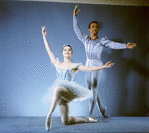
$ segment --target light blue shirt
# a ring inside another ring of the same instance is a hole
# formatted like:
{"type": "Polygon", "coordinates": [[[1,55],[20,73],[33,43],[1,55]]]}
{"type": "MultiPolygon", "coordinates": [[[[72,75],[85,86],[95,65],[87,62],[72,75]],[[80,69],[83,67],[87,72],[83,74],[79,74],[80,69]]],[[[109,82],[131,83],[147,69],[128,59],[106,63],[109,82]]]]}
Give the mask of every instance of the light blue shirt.
{"type": "Polygon", "coordinates": [[[126,43],[120,43],[114,42],[110,40],[107,39],[107,37],[98,38],[94,40],[90,40],[90,37],[86,35],[83,34],[79,26],[77,21],[77,17],[75,16],[73,16],[73,24],[74,30],[76,34],[80,41],[84,44],[86,53],[87,60],[86,61],[86,66],[95,66],[102,65],[101,58],[102,51],[104,46],[108,48],[115,49],[123,49],[127,48],[126,45],[126,43]]]}

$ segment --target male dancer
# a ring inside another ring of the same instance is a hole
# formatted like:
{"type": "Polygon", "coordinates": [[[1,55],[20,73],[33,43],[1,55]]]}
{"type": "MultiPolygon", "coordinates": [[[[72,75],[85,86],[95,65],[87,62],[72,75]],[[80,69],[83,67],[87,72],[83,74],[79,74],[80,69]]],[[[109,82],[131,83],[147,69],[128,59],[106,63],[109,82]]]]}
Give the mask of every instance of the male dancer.
{"type": "MultiPolygon", "coordinates": [[[[74,30],[79,40],[84,44],[86,53],[87,60],[86,61],[86,66],[97,66],[102,65],[102,62],[100,58],[101,56],[102,50],[104,46],[113,49],[123,49],[127,48],[131,49],[135,47],[137,45],[134,43],[119,43],[108,40],[106,37],[102,38],[99,38],[98,35],[99,29],[99,25],[97,21],[92,21],[89,25],[89,27],[90,37],[85,35],[82,33],[77,21],[77,15],[80,11],[82,9],[77,10],[78,5],[77,7],[76,5],[73,14],[73,24],[74,30]]],[[[89,116],[92,117],[93,108],[95,107],[95,103],[96,103],[101,113],[104,118],[108,118],[108,117],[105,113],[105,107],[102,106],[100,102],[99,96],[97,93],[97,89],[101,78],[102,70],[97,70],[99,71],[87,72],[86,73],[86,80],[88,88],[89,89],[93,91],[93,95],[91,99],[90,98],[89,116]]]]}

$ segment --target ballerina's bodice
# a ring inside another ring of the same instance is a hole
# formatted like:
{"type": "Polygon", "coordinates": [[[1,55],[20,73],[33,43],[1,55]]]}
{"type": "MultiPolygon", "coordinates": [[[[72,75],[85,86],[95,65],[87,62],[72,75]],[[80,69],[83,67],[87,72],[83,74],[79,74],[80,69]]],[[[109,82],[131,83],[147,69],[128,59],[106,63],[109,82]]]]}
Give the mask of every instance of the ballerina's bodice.
{"type": "Polygon", "coordinates": [[[76,68],[80,65],[82,64],[80,63],[78,63],[78,64],[71,68],[67,68],[63,69],[59,67],[58,66],[56,71],[57,79],[62,80],[73,81],[75,74],[75,73],[71,71],[76,68]]]}
{"type": "Polygon", "coordinates": [[[56,75],[57,73],[57,78],[60,80],[64,80],[73,81],[75,73],[73,73],[71,69],[67,68],[68,69],[63,69],[58,67],[57,70],[56,75]]]}

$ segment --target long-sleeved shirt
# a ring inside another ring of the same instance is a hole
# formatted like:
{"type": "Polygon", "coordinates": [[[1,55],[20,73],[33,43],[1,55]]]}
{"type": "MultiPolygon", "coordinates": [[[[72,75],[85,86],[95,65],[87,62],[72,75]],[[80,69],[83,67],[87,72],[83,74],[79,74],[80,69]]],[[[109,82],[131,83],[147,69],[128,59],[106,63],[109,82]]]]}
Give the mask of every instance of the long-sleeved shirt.
{"type": "Polygon", "coordinates": [[[84,44],[86,53],[87,60],[86,63],[87,66],[93,66],[102,65],[101,58],[102,51],[104,46],[112,49],[123,49],[127,48],[126,45],[126,43],[120,43],[114,42],[110,40],[107,39],[107,37],[97,38],[93,40],[90,40],[90,37],[86,35],[83,34],[79,26],[77,21],[77,17],[75,16],[73,16],[73,24],[74,30],[76,34],[80,41],[84,44]]]}

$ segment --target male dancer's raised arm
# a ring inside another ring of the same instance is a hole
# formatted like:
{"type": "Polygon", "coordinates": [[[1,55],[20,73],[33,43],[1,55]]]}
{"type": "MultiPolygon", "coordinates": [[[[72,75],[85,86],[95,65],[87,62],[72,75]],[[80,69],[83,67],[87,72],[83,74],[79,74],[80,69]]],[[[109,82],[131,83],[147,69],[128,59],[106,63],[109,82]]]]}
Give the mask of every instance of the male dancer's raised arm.
{"type": "Polygon", "coordinates": [[[77,10],[78,5],[76,5],[74,10],[73,13],[73,24],[74,30],[79,40],[84,44],[85,42],[85,36],[82,32],[78,24],[77,19],[77,15],[80,11],[82,9],[77,10]]]}
{"type": "MultiPolygon", "coordinates": [[[[109,48],[114,49],[123,49],[127,48],[131,49],[135,47],[137,45],[134,43],[130,43],[130,42],[126,44],[127,43],[120,43],[112,41],[108,39],[106,38],[108,37],[103,37],[102,39],[101,37],[100,43],[101,41],[101,45],[102,45],[109,48]]],[[[74,30],[79,40],[84,44],[85,42],[85,38],[89,37],[85,35],[84,35],[81,30],[78,23],[77,18],[77,16],[81,9],[77,10],[79,9],[77,9],[78,5],[76,5],[73,12],[73,24],[74,30]]],[[[92,26],[90,22],[89,28],[90,36],[90,40],[94,40],[94,39],[98,38],[99,26],[98,29],[97,34],[92,33],[92,29],[91,25],[92,26]]]]}

